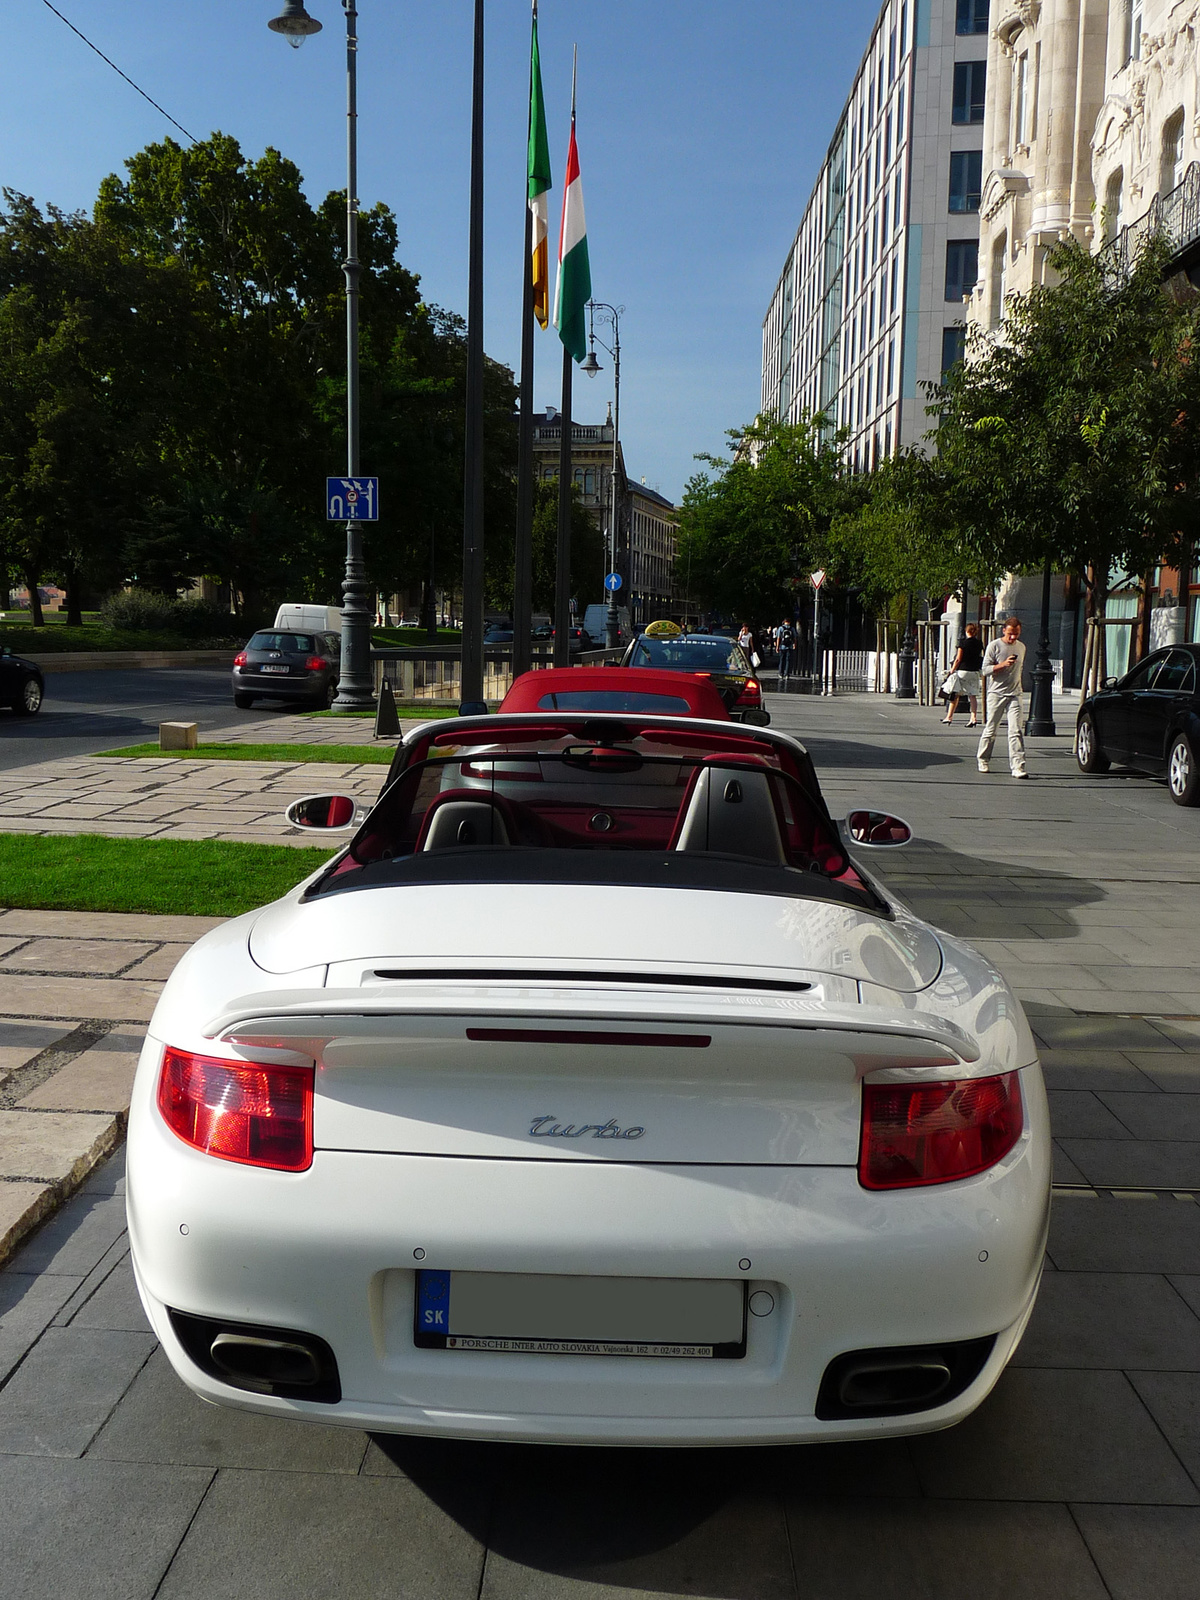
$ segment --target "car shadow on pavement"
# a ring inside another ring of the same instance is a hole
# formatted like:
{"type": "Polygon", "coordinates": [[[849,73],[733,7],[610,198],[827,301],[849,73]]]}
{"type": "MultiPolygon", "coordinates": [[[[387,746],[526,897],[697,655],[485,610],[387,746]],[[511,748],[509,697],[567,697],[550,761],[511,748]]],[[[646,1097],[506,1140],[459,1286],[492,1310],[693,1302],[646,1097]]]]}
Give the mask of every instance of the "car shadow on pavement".
{"type": "Polygon", "coordinates": [[[379,1450],[448,1515],[503,1560],[551,1575],[730,1600],[752,1600],[774,1589],[769,1577],[782,1578],[789,1562],[784,1506],[838,1495],[912,1497],[920,1492],[905,1440],[834,1445],[702,1449],[614,1448],[463,1443],[374,1435],[379,1450]]]}
{"type": "Polygon", "coordinates": [[[802,730],[789,731],[809,752],[822,778],[840,770],[862,770],[899,771],[923,769],[936,766],[961,764],[963,751],[938,751],[908,746],[829,738],[821,734],[808,735],[802,730]]]}
{"type": "Polygon", "coordinates": [[[1081,931],[1071,911],[1106,900],[1108,892],[1095,881],[1040,865],[976,857],[933,840],[917,838],[901,853],[873,856],[870,865],[884,884],[918,914],[948,932],[969,940],[973,938],[1029,937],[1027,930],[1034,930],[1041,939],[1070,939],[1081,931]]]}

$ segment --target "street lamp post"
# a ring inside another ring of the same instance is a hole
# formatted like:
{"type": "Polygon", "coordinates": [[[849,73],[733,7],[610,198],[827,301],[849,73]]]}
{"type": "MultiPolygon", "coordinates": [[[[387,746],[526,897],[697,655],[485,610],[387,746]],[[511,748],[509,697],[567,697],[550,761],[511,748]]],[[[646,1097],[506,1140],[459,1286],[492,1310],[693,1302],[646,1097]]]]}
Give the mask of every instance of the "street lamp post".
{"type": "Polygon", "coordinates": [[[905,632],[898,654],[898,682],[894,697],[899,700],[911,700],[916,698],[915,674],[916,654],[913,627],[913,597],[910,589],[908,594],[905,632]]]}
{"type": "MultiPolygon", "coordinates": [[[[594,356],[597,341],[612,357],[614,365],[614,414],[610,487],[608,573],[616,573],[618,556],[617,543],[621,349],[620,340],[620,318],[626,308],[589,300],[589,352],[580,369],[590,377],[595,377],[603,369],[594,356]],[[597,312],[604,313],[613,330],[613,342],[611,346],[595,336],[595,317],[597,312]]],[[[616,590],[606,588],[606,649],[617,649],[619,632],[616,590]]]]}
{"type": "MultiPolygon", "coordinates": [[[[349,477],[358,477],[360,470],[360,434],[359,287],[361,265],[358,255],[357,53],[358,49],[356,0],[342,0],[347,32],[347,254],[345,259],[347,338],[347,456],[349,477]]],[[[346,523],[346,554],[343,587],[341,667],[335,709],[350,710],[370,708],[374,703],[374,688],[370,665],[371,596],[366,580],[361,522],[351,520],[346,523]]],[[[282,12],[267,25],[297,48],[309,37],[323,30],[321,22],[308,14],[302,0],[286,0],[282,12]]]]}
{"type": "Polygon", "coordinates": [[[1049,620],[1052,574],[1051,564],[1048,560],[1044,566],[1040,622],[1040,633],[1035,664],[1031,672],[1030,712],[1025,727],[1026,734],[1036,736],[1055,736],[1056,730],[1053,718],[1053,669],[1050,652],[1049,620]]]}

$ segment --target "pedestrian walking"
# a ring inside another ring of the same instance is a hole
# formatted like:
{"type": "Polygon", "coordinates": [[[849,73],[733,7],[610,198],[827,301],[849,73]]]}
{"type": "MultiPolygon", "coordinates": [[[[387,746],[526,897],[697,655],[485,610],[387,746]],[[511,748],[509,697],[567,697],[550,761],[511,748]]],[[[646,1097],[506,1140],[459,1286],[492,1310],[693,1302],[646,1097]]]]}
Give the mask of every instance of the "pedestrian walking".
{"type": "Polygon", "coordinates": [[[968,623],[958,646],[949,674],[942,687],[948,698],[948,710],[943,722],[951,726],[959,695],[968,698],[971,713],[968,727],[978,725],[978,701],[981,690],[981,673],[984,657],[984,650],[977,623],[968,623]]]}
{"type": "Polygon", "coordinates": [[[988,712],[977,753],[978,771],[988,773],[990,758],[1001,721],[1007,719],[1010,769],[1014,778],[1027,779],[1025,748],[1022,729],[1021,696],[1025,648],[1020,639],[1021,625],[1017,618],[1011,616],[1004,624],[1001,638],[988,645],[982,660],[982,676],[989,680],[988,712]]]}
{"type": "Polygon", "coordinates": [[[793,672],[796,646],[796,635],[790,619],[784,618],[775,631],[775,642],[778,655],[778,673],[781,682],[789,678],[793,672]]]}
{"type": "Polygon", "coordinates": [[[737,642],[749,655],[754,649],[754,636],[747,623],[743,622],[737,638],[737,642]]]}

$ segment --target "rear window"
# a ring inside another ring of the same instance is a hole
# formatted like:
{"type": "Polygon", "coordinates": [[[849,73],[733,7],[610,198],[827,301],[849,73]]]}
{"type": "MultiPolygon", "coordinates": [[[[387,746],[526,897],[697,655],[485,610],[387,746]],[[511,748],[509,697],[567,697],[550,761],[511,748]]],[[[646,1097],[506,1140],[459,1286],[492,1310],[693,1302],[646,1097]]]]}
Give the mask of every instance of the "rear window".
{"type": "Polygon", "coordinates": [[[599,690],[561,691],[544,694],[537,703],[537,709],[576,712],[604,712],[627,713],[650,712],[677,715],[689,715],[690,703],[683,697],[656,693],[605,689],[599,690]]]}
{"type": "Polygon", "coordinates": [[[255,633],[247,646],[247,650],[270,651],[278,651],[297,654],[306,654],[324,649],[324,642],[312,634],[282,631],[278,632],[263,632],[255,633]]]}
{"type": "Polygon", "coordinates": [[[749,667],[741,648],[732,641],[683,637],[678,639],[643,637],[637,641],[628,664],[634,667],[648,667],[695,671],[749,673],[749,667]]]}

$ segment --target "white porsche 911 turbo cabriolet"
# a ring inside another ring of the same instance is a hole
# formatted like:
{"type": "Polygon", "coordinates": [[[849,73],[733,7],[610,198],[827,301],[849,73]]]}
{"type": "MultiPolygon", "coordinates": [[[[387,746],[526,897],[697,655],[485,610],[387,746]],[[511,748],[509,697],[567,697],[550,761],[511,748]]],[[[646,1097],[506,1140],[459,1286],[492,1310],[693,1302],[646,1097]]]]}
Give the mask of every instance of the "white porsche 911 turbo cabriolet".
{"type": "Polygon", "coordinates": [[[863,1439],[946,1427],[971,1413],[1015,1350],[1035,1301],[1049,1215],[1050,1148],[1047,1105],[1034,1042],[1020,1005],[998,972],[971,948],[924,925],[873,881],[861,855],[908,839],[904,823],[871,811],[832,821],[805,748],[770,730],[672,717],[552,714],[460,718],[416,730],[399,747],[378,802],[356,829],[354,802],[331,795],[297,803],[297,824],[354,830],[346,848],[284,899],[208,933],[180,963],[156,1007],[138,1070],[129,1124],[128,1213],[136,1277],[147,1312],[180,1378],[209,1402],[383,1431],[493,1440],[664,1445],[863,1439]]]}

